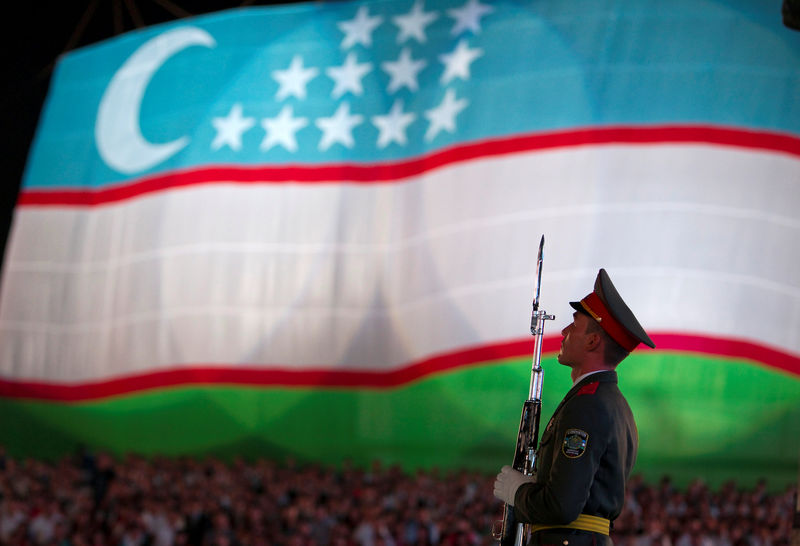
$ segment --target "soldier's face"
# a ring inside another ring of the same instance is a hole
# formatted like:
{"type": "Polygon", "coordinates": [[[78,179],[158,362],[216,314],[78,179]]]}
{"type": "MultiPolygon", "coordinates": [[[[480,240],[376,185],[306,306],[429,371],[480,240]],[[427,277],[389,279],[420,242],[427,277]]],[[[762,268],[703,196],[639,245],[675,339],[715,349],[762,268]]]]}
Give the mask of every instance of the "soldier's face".
{"type": "Polygon", "coordinates": [[[560,350],[557,356],[559,363],[571,367],[578,365],[583,361],[586,353],[586,345],[587,329],[589,317],[583,313],[573,312],[573,321],[562,330],[562,340],[560,350]]]}

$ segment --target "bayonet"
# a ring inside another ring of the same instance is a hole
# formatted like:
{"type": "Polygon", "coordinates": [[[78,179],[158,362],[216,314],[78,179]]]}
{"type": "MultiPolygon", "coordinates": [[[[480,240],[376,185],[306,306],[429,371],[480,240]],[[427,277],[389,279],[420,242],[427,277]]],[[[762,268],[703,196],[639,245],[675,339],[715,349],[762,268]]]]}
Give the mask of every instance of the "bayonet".
{"type": "Polygon", "coordinates": [[[532,320],[531,323],[532,335],[536,335],[533,331],[536,312],[538,311],[541,285],[542,268],[543,258],[544,235],[542,235],[539,246],[536,268],[536,274],[534,291],[532,320]]]}

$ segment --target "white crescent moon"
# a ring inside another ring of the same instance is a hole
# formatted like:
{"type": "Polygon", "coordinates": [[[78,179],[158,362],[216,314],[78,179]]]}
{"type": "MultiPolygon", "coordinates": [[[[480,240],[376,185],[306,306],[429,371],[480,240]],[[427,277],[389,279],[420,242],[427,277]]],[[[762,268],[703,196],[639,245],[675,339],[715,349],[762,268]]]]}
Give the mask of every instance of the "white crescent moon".
{"type": "Polygon", "coordinates": [[[171,56],[192,45],[200,45],[211,48],[216,45],[214,38],[204,30],[194,27],[183,27],[159,35],[146,42],[131,55],[114,75],[104,93],[99,106],[95,128],[95,139],[100,156],[110,167],[124,174],[131,174],[145,170],[169,158],[188,144],[189,138],[185,136],[167,143],[155,144],[149,142],[142,136],[139,120],[141,102],[147,87],[154,74],[171,56]]]}

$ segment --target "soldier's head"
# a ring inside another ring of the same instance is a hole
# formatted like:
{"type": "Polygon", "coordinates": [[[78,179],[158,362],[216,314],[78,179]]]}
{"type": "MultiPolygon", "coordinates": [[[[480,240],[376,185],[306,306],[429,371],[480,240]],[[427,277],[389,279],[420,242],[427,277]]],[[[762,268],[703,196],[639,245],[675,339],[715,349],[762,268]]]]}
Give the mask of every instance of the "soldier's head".
{"type": "Polygon", "coordinates": [[[622,299],[604,269],[600,269],[596,279],[593,292],[578,302],[569,302],[575,310],[572,323],[562,330],[562,346],[558,356],[559,363],[575,368],[582,369],[587,367],[591,369],[613,368],[641,343],[655,348],[655,345],[622,299]]]}
{"type": "Polygon", "coordinates": [[[599,369],[612,369],[630,353],[623,348],[606,333],[593,318],[586,314],[575,311],[573,315],[573,321],[562,330],[562,340],[560,350],[557,357],[559,362],[576,370],[577,375],[599,369]]]}

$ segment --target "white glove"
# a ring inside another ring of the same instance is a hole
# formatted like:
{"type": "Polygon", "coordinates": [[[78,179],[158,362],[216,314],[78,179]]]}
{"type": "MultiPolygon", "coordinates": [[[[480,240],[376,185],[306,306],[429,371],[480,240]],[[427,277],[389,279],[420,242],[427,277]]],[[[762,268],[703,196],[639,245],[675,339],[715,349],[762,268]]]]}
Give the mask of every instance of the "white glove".
{"type": "Polygon", "coordinates": [[[514,500],[517,490],[522,484],[532,482],[534,480],[532,476],[527,476],[507,465],[501,467],[501,471],[497,476],[494,485],[494,496],[508,504],[514,507],[514,500]]]}

